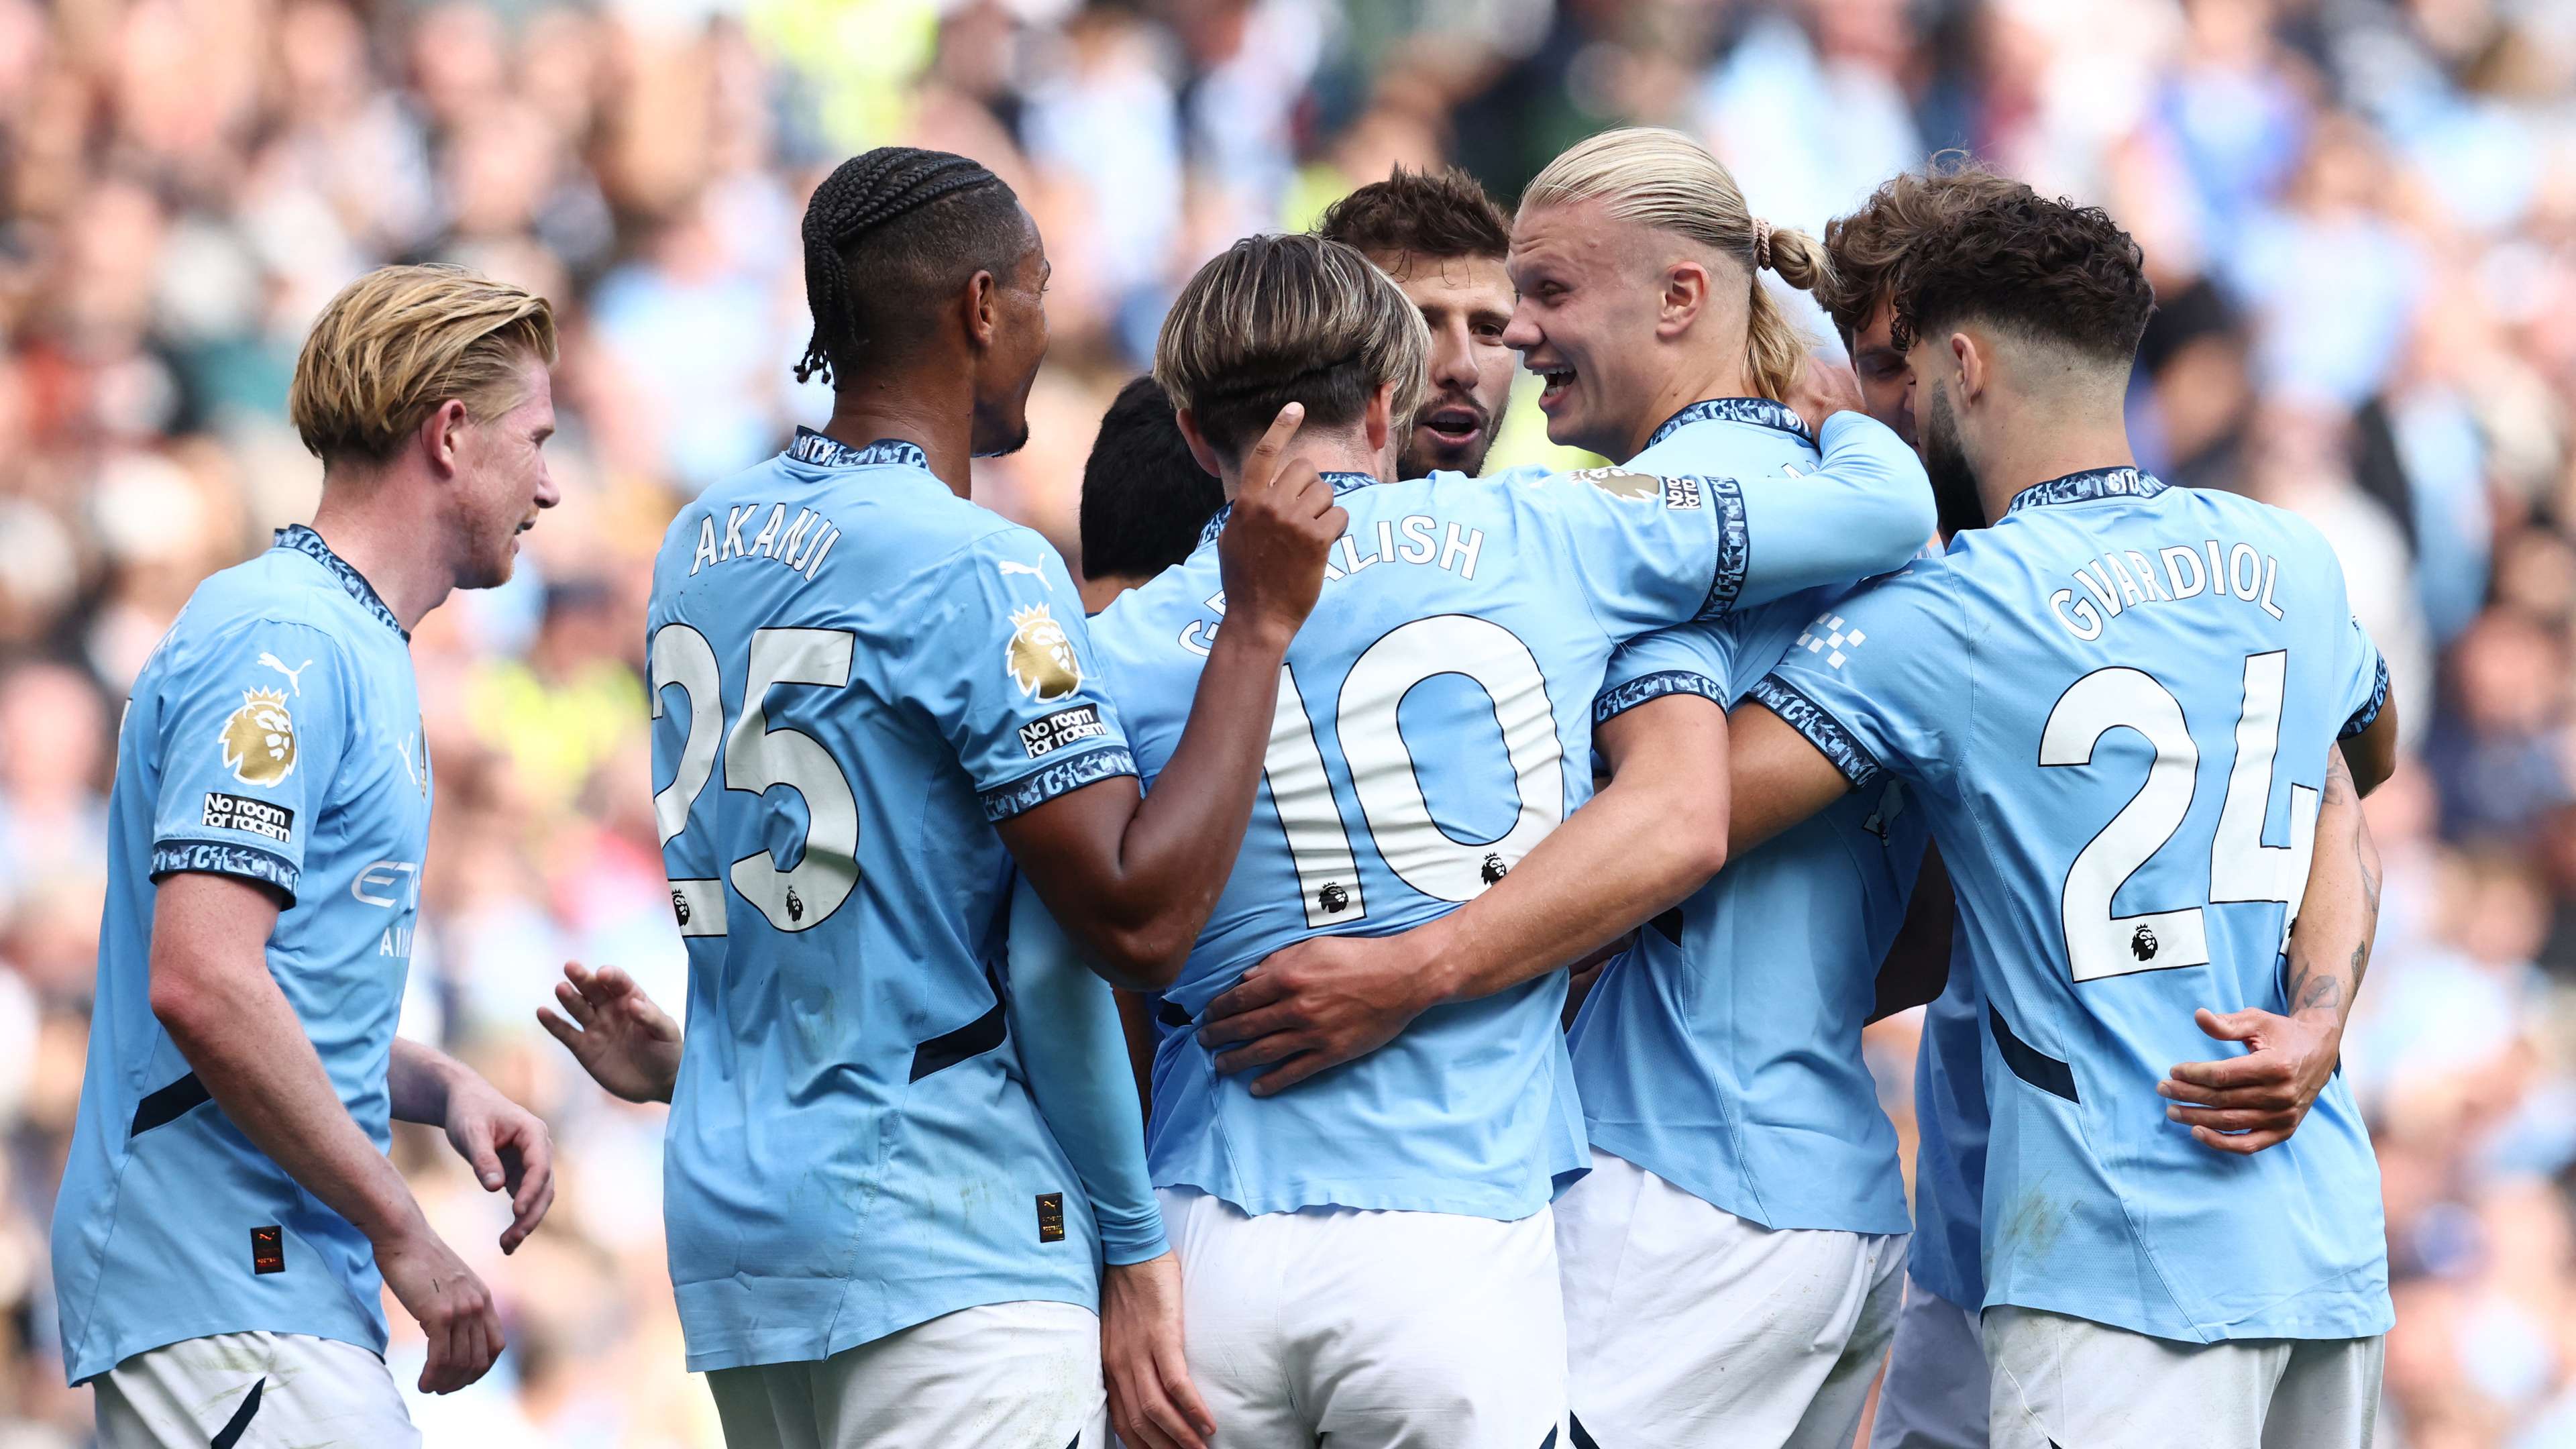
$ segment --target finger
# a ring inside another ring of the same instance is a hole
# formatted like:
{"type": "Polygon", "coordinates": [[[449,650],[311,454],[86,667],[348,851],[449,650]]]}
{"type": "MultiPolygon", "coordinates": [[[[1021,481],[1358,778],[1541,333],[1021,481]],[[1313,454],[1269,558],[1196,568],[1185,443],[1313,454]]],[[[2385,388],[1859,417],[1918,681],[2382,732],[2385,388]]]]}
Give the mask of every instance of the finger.
{"type": "Polygon", "coordinates": [[[501,1245],[505,1253],[513,1252],[539,1226],[550,1206],[554,1191],[550,1136],[537,1132],[534,1142],[521,1144],[521,1179],[513,1199],[514,1221],[502,1238],[501,1245]]]}
{"type": "Polygon", "coordinates": [[[569,983],[558,983],[554,989],[556,998],[573,1021],[587,1030],[595,1024],[598,1016],[598,1006],[582,989],[577,989],[569,983]]]}
{"type": "Polygon", "coordinates": [[[2286,1112],[2273,1110],[2210,1109],[2175,1106],[2167,1108],[2166,1115],[2170,1121],[2226,1132],[2273,1130],[2292,1125],[2286,1112]]]}
{"type": "Polygon", "coordinates": [[[2217,1039],[2239,1041],[2252,1039],[2266,1023],[2279,1019],[2273,1014],[2256,1008],[2221,1015],[2201,1007],[2195,1014],[2195,1022],[2205,1034],[2217,1039]]]}
{"type": "Polygon", "coordinates": [[[1141,1377],[1139,1399],[1139,1424],[1143,1442],[1157,1449],[1203,1449],[1197,1435],[1193,1432],[1180,1411],[1163,1392],[1157,1375],[1149,1372],[1141,1377]]]}
{"type": "Polygon", "coordinates": [[[2181,1063],[2169,1068],[2168,1079],[2193,1086],[2212,1089],[2234,1089],[2287,1080],[2289,1076],[2289,1065],[2275,1054],[2257,1052],[2238,1057],[2213,1061],[2181,1063]]]}
{"type": "Polygon", "coordinates": [[[2238,1155],[2249,1155],[2289,1139],[2290,1132],[2281,1130],[2257,1131],[2234,1135],[2216,1132],[2204,1127],[2194,1127],[2192,1134],[2196,1141],[2209,1148],[2238,1155]]]}
{"type": "Polygon", "coordinates": [[[2275,1110],[2287,1109],[2295,1105],[2298,1097],[2297,1086],[2285,1075],[2227,1089],[2213,1089],[2167,1080],[2158,1084],[2158,1094],[2171,1101],[2194,1107],[2275,1110]]]}
{"type": "Polygon", "coordinates": [[[536,1017],[544,1029],[567,1048],[578,1052],[584,1033],[550,1008],[540,1006],[536,1011],[536,1017]]]}
{"type": "Polygon", "coordinates": [[[1214,1436],[1215,1420],[1197,1391],[1188,1371],[1185,1353],[1178,1337],[1175,1333],[1155,1346],[1155,1365],[1160,1384],[1193,1431],[1193,1437],[1186,1442],[1189,1449],[1205,1449],[1204,1438],[1214,1436]]]}
{"type": "Polygon", "coordinates": [[[1221,1022],[1211,1019],[1199,1032],[1200,1044],[1213,1048],[1229,1043],[1248,1041],[1283,1030],[1300,1029],[1310,1024],[1293,1003],[1283,1003],[1248,1011],[1221,1022]]]}
{"type": "Polygon", "coordinates": [[[1311,1049],[1315,1044],[1298,1032],[1274,1032],[1246,1045],[1236,1047],[1213,1058],[1213,1066],[1220,1073],[1234,1073],[1258,1067],[1271,1065],[1299,1052],[1311,1049]]]}
{"type": "Polygon", "coordinates": [[[1302,424],[1305,413],[1302,403],[1291,402],[1283,406],[1262,437],[1245,456],[1241,472],[1242,485],[1238,493],[1268,488],[1275,480],[1278,462],[1302,424]]]}
{"type": "Polygon", "coordinates": [[[1205,1012],[1205,1019],[1214,1022],[1279,1000],[1287,994],[1288,988],[1272,975],[1248,975],[1236,985],[1212,1000],[1205,1012]]]}
{"type": "Polygon", "coordinates": [[[1317,1049],[1287,1059],[1285,1064],[1255,1080],[1250,1089],[1256,1097],[1272,1096],[1348,1059],[1317,1049]]]}
{"type": "Polygon", "coordinates": [[[1325,511],[1320,517],[1318,533],[1327,540],[1337,539],[1348,530],[1350,516],[1346,508],[1337,505],[1325,511]]]}
{"type": "Polygon", "coordinates": [[[429,1393],[445,1393],[454,1387],[463,1345],[461,1341],[462,1326],[456,1314],[443,1311],[434,1315],[435,1322],[424,1322],[423,1326],[430,1344],[430,1356],[423,1375],[422,1388],[429,1393]]]}

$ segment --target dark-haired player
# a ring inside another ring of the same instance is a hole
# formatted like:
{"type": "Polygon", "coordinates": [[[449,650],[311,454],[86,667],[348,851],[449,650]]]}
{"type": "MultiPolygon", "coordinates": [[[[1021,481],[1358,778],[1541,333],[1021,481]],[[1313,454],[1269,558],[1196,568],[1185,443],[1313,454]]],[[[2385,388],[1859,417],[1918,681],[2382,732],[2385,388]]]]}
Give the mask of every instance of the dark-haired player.
{"type": "Polygon", "coordinates": [[[1516,298],[1505,264],[1509,245],[1510,220],[1473,177],[1461,170],[1409,171],[1397,165],[1387,179],[1360,187],[1328,208],[1315,229],[1318,235],[1354,248],[1389,275],[1421,313],[1431,336],[1427,389],[1398,450],[1397,477],[1409,480],[1441,469],[1474,475],[1481,471],[1508,401],[1518,359],[1502,341],[1516,298]]]}
{"type": "MultiPolygon", "coordinates": [[[[2153,300],[2135,244],[2105,216],[2013,188],[1916,239],[1896,265],[1892,333],[1913,371],[1917,426],[1937,490],[1995,521],[1836,606],[1734,715],[1735,847],[1745,849],[1846,794],[1902,778],[1927,816],[1958,896],[1959,939],[1986,999],[1983,1075],[1994,1119],[1984,1172],[1984,1335],[1994,1444],[2010,1446],[2358,1446],[2370,1443],[2389,1305],[2376,1164],[2349,1089],[2334,1079],[2286,1142],[2237,1110],[2200,1109],[2167,1070],[2205,1050],[2195,1007],[2266,1021],[2254,1040],[2349,998],[2367,957],[2367,921],[2348,921],[2349,958],[2284,936],[2308,889],[2322,801],[2385,776],[2394,742],[2384,664],[2349,615],[2340,569],[2322,537],[2291,515],[2229,495],[2170,487],[2134,467],[2122,420],[2129,368],[2153,300]]],[[[2346,836],[2315,862],[2376,889],[2366,841],[2346,836]]]]}
{"type": "Polygon", "coordinates": [[[1120,390],[1102,420],[1085,465],[1079,515],[1085,611],[1095,614],[1120,592],[1138,586],[1186,557],[1197,547],[1206,524],[1224,503],[1223,485],[1193,458],[1164,390],[1148,375],[1133,379],[1120,390]]]}
{"type": "Polygon", "coordinates": [[[1093,1048],[1069,1063],[1055,1022],[1032,1041],[1000,984],[1013,865],[1089,954],[1115,971],[1157,973],[1184,956],[1231,866],[1251,809],[1284,655],[1346,517],[1311,471],[1279,468],[1289,417],[1253,452],[1248,484],[1218,547],[1232,622],[1214,646],[1166,787],[1144,801],[1119,716],[1100,689],[1078,594],[1050,545],[969,501],[969,459],[1026,441],[1025,401],[1047,343],[1043,244],[1013,192],[980,164],[942,153],[887,147],[844,163],[814,194],[803,223],[814,340],[799,370],[835,385],[834,414],[773,461],[719,483],[676,517],[657,561],[649,621],[657,814],[676,918],[691,953],[689,1033],[677,1067],[666,1162],[669,1255],[692,1368],[705,1370],[733,1446],[972,1444],[1042,1449],[1099,1442],[1103,1341],[1172,1333],[1173,1271],[1133,1147],[1133,1098],[1103,992],[1070,1029],[1093,1048]]]}

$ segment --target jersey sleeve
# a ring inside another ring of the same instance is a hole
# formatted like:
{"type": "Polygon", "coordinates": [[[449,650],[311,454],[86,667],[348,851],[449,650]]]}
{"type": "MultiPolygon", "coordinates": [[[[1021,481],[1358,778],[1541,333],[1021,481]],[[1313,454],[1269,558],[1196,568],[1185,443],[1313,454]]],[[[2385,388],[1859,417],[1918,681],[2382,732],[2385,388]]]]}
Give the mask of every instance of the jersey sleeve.
{"type": "Polygon", "coordinates": [[[921,638],[915,641],[907,694],[931,715],[977,790],[987,819],[999,823],[1077,788],[1137,770],[1123,727],[1103,689],[1078,594],[1056,551],[1032,530],[1013,528],[988,535],[957,551],[929,582],[939,593],[921,638]]]}
{"type": "Polygon", "coordinates": [[[1928,482],[1912,450],[1891,432],[1862,415],[1846,413],[1829,418],[1822,438],[1823,460],[1815,473],[1743,479],[1714,475],[1653,473],[1617,467],[1580,470],[1512,491],[1535,502],[1564,534],[1576,565],[1572,570],[1603,629],[1617,640],[1775,600],[1817,585],[1845,583],[1903,566],[1933,533],[1935,518],[1928,482]]]}
{"type": "Polygon", "coordinates": [[[1886,771],[1917,778],[1942,772],[1953,756],[1950,733],[1965,716],[1968,671],[1955,602],[1936,560],[1877,581],[1832,607],[1799,634],[1777,666],[1747,692],[1746,700],[1761,703],[1798,731],[1858,789],[1876,782],[1886,771]]]}
{"type": "Polygon", "coordinates": [[[2385,659],[2356,617],[2343,632],[2343,646],[2338,659],[2338,674],[2348,714],[2338,733],[2338,739],[2350,738],[2366,731],[2377,721],[2388,700],[2390,682],[2385,659]]]}
{"type": "Polygon", "coordinates": [[[1931,538],[1938,520],[1928,479],[1914,450],[1888,428],[1860,413],[1845,411],[1828,417],[1818,438],[1821,460],[1813,473],[1747,478],[1739,485],[1747,544],[1733,606],[1742,609],[1824,584],[1845,584],[1902,567],[1931,538]]]}
{"type": "Polygon", "coordinates": [[[1011,909],[1009,957],[1010,1013],[1032,1099],[1075,1171],[1099,1227],[1103,1261],[1112,1267],[1147,1261],[1169,1249],[1151,1182],[1140,1113],[1121,1023],[1109,987],[1084,964],[1077,950],[1023,878],[1016,884],[1011,909]]]}
{"type": "Polygon", "coordinates": [[[1593,720],[1596,727],[1637,706],[1672,694],[1689,694],[1708,699],[1722,709],[1729,703],[1726,682],[1734,665],[1734,641],[1730,631],[1719,621],[1697,621],[1628,641],[1610,659],[1604,684],[1594,703],[1593,720]]]}
{"type": "Polygon", "coordinates": [[[154,880],[189,871],[230,875],[263,884],[295,900],[308,843],[343,757],[355,683],[348,663],[330,636],[307,624],[255,619],[197,647],[163,679],[155,731],[134,744],[156,752],[159,778],[150,875],[154,880]]]}

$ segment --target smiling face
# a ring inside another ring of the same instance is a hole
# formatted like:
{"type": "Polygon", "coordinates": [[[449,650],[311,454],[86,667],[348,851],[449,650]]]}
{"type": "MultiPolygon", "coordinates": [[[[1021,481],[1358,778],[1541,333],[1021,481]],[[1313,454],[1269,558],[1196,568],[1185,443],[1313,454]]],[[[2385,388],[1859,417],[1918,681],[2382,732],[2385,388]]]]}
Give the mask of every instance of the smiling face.
{"type": "Polygon", "coordinates": [[[1027,401],[1051,338],[1043,298],[1052,273],[1038,228],[1022,209],[1027,243],[1007,270],[994,275],[991,298],[992,330],[975,367],[975,399],[971,451],[979,457],[1013,453],[1028,442],[1027,401]]]}
{"type": "Polygon", "coordinates": [[[1515,220],[1507,270],[1519,298],[1503,339],[1545,383],[1539,398],[1551,441],[1621,459],[1659,419],[1645,417],[1661,392],[1656,343],[1662,293],[1646,257],[1644,227],[1612,217],[1599,199],[1526,210],[1515,220]]]}
{"type": "Polygon", "coordinates": [[[456,588],[488,588],[506,582],[514,571],[519,535],[535,525],[539,513],[560,501],[541,449],[556,430],[549,369],[543,360],[530,355],[518,367],[517,401],[507,410],[481,421],[466,420],[456,433],[454,482],[449,513],[457,553],[456,588]]]}
{"type": "Polygon", "coordinates": [[[1509,396],[1517,358],[1503,340],[1516,301],[1503,259],[1489,256],[1427,258],[1374,254],[1369,259],[1386,272],[1421,313],[1431,336],[1425,398],[1401,444],[1397,476],[1412,479],[1440,469],[1473,474],[1481,471],[1509,396]]]}

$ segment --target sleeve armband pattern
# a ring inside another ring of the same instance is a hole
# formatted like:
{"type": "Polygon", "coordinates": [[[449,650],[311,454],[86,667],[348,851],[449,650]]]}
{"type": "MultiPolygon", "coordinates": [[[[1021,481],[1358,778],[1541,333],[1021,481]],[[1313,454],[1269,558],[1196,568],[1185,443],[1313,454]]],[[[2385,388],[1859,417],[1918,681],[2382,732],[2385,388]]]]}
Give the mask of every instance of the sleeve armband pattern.
{"type": "Polygon", "coordinates": [[[1094,750],[1048,766],[1012,782],[983,792],[979,798],[988,822],[998,824],[1068,792],[1110,777],[1140,774],[1130,749],[1123,747],[1094,750]]]}
{"type": "Polygon", "coordinates": [[[1830,761],[1855,789],[1867,787],[1884,772],[1872,754],[1833,715],[1775,673],[1758,681],[1746,695],[1773,711],[1830,761]]]}
{"type": "Polygon", "coordinates": [[[1654,699],[1674,694],[1692,694],[1711,700],[1722,709],[1727,703],[1719,684],[1705,675],[1685,670],[1665,670],[1642,675],[1603,691],[1595,700],[1592,719],[1596,726],[1654,699]]]}
{"type": "Polygon", "coordinates": [[[150,876],[155,882],[171,874],[194,872],[230,875],[267,884],[285,893],[291,899],[297,897],[301,870],[282,856],[259,848],[232,843],[182,840],[157,843],[153,849],[150,876]]]}
{"type": "Polygon", "coordinates": [[[2365,732],[2377,721],[2385,706],[2390,688],[2390,680],[2384,656],[2376,660],[2373,689],[2368,699],[2344,724],[2338,734],[2338,739],[2348,739],[2365,732]]]}
{"type": "Polygon", "coordinates": [[[1732,610],[1746,582],[1749,560],[1749,535],[1746,510],[1739,481],[1731,477],[1705,477],[1700,480],[1704,494],[1712,504],[1718,531],[1718,561],[1709,592],[1698,617],[1711,619],[1732,610]]]}

